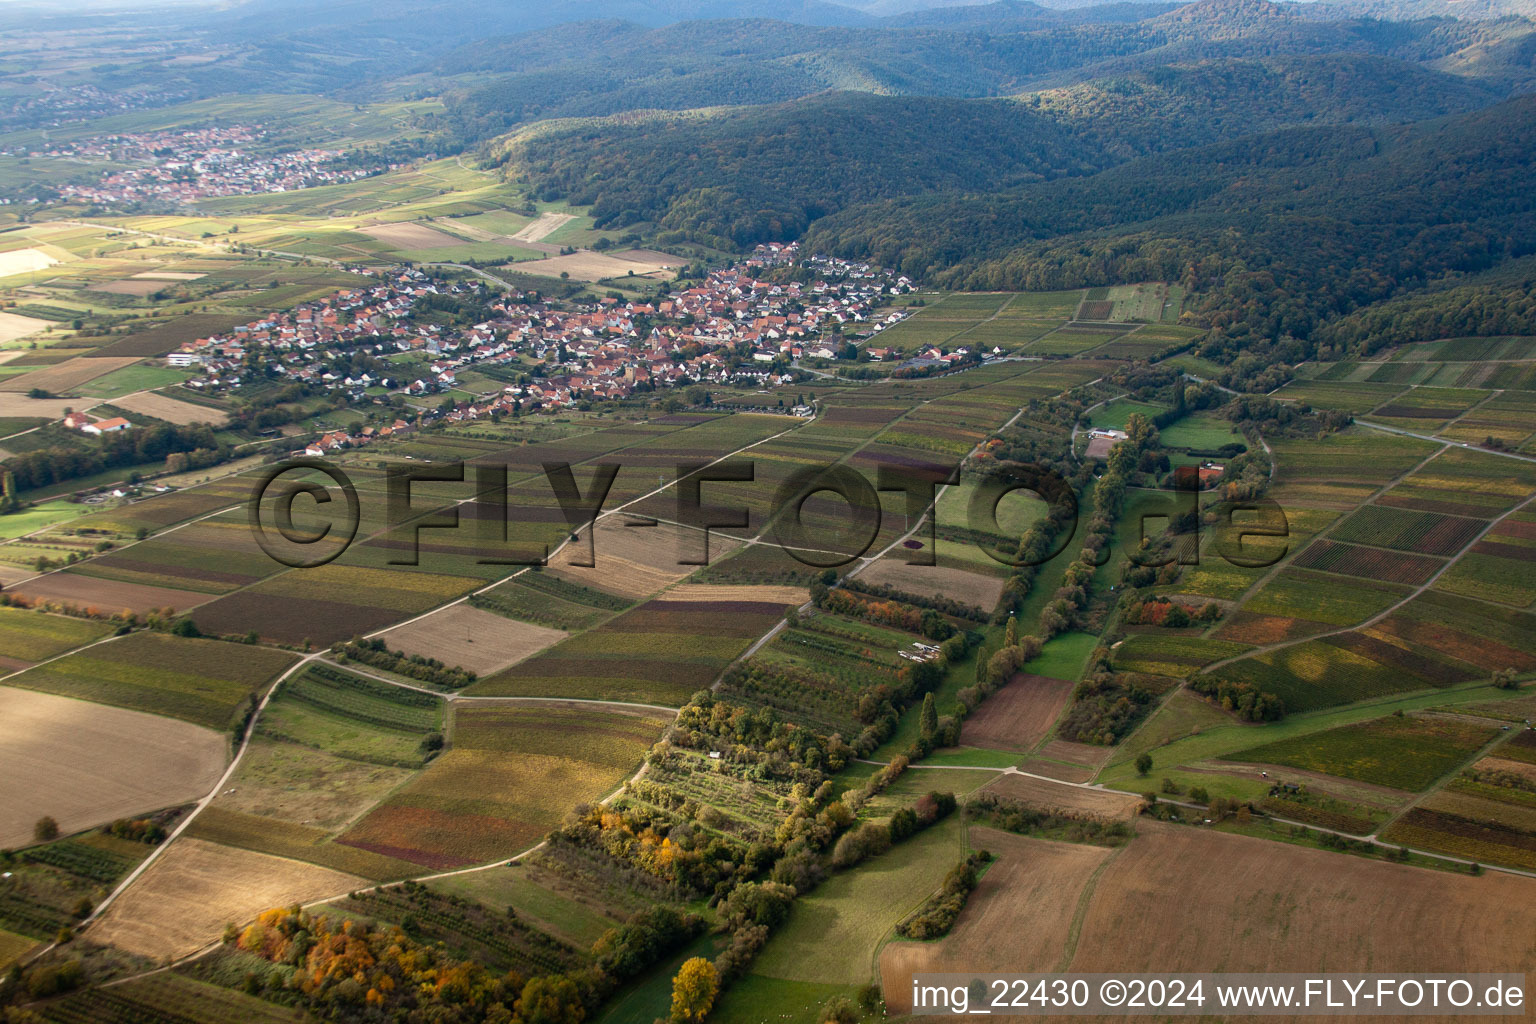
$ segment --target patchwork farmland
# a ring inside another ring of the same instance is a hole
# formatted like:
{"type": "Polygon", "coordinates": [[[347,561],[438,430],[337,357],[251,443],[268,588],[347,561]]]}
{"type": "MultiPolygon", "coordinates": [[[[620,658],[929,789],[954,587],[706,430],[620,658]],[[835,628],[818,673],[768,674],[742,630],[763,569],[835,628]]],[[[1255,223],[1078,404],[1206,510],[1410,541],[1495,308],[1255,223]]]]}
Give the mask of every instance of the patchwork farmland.
{"type": "MultiPolygon", "coordinates": [[[[1423,923],[1452,904],[1485,924],[1458,939],[1496,970],[1531,967],[1513,902],[1534,870],[1528,679],[1536,671],[1536,592],[1524,575],[1536,472],[1517,457],[1536,425],[1520,393],[1473,381],[1474,345],[1306,369],[1269,403],[1243,408],[1189,347],[1183,288],[1154,282],[1043,293],[934,293],[857,344],[893,353],[869,378],[811,378],[776,408],[778,395],[752,387],[660,408],[661,396],[622,406],[432,424],[372,447],[336,450],[362,507],[357,539],[335,561],[314,570],[279,565],[251,539],[246,509],[259,459],[204,480],[194,470],[162,494],[40,507],[38,526],[0,544],[0,565],[19,574],[0,610],[0,670],[16,724],[2,753],[26,763],[0,843],[24,849],[27,887],[0,888],[0,957],[28,957],[68,925],[91,943],[161,964],[179,962],[49,1003],[47,1020],[109,1020],[174,1005],[190,1019],[289,1019],[287,987],[271,985],[287,909],[414,952],[519,977],[589,978],[608,971],[615,987],[593,996],[592,1015],[608,1024],[668,1015],[671,979],[691,955],[712,958],[728,976],[711,1019],[816,1022],[827,1003],[877,984],[887,1013],[902,1013],[906,978],[920,969],[1103,969],[1148,960],[1148,947],[1193,965],[1219,942],[1157,923],[1197,904],[1219,941],[1232,969],[1283,970],[1323,947],[1338,969],[1429,962],[1423,923]],[[882,466],[961,475],[914,504],[898,490],[848,500],[823,490],[805,496],[791,516],[777,499],[789,479],[834,464],[877,483],[882,466]],[[505,472],[505,527],[450,478],[416,484],[404,524],[387,510],[388,473],[460,459],[505,472]],[[705,480],[700,503],[746,511],[746,526],[683,524],[679,471],[734,454],[753,463],[753,478],[705,480]],[[1070,531],[1046,497],[1019,491],[973,514],[983,483],[1036,459],[1057,467],[1079,515],[1070,531]],[[596,524],[573,525],[551,492],[545,464],[568,463],[582,495],[604,465],[617,466],[596,524]],[[1219,528],[1231,502],[1265,494],[1285,511],[1285,536],[1249,535],[1242,560],[1219,528]],[[1254,877],[1287,877],[1297,898],[1239,937],[1254,877]],[[1000,356],[963,369],[893,376],[892,368],[935,347],[1000,356]],[[1083,434],[1157,420],[1133,460],[1083,434]],[[1177,467],[1203,467],[1202,519],[1169,498],[1177,467]],[[1355,907],[1397,922],[1391,935],[1348,922],[1342,937],[1319,938],[1355,907]],[[102,832],[164,819],[169,842],[145,843],[102,832]],[[1002,930],[1026,936],[1007,964],[987,942],[1002,930]],[[1034,566],[1016,557],[1036,541],[1061,553],[1034,566]],[[957,904],[949,887],[970,863],[979,876],[957,904]],[[1215,881],[1168,865],[1219,862],[1215,881]],[[38,839],[39,818],[51,815],[63,838],[38,839]],[[431,516],[457,512],[459,529],[431,529],[431,516]],[[847,528],[855,511],[870,521],[867,540],[847,528]]],[[[413,208],[371,221],[337,194],[228,200],[217,216],[251,218],[249,236],[324,258],[516,259],[497,273],[610,276],[627,293],[664,261],[660,254],[556,255],[591,222],[565,212],[413,208]],[[300,240],[276,220],[314,202],[339,222],[300,240]]],[[[153,353],[174,347],[215,320],[154,326],[10,374],[170,423],[210,421],[231,444],[265,444],[243,428],[238,405],[148,377],[153,353]]],[[[155,270],[204,277],[137,279],[118,266],[98,281],[212,288],[231,268],[155,270]]],[[[303,439],[351,420],[346,409],[291,409],[303,439]]],[[[290,297],[338,285],[328,269],[271,282],[290,297]]],[[[518,375],[469,377],[463,386],[493,395],[518,375]]]]}

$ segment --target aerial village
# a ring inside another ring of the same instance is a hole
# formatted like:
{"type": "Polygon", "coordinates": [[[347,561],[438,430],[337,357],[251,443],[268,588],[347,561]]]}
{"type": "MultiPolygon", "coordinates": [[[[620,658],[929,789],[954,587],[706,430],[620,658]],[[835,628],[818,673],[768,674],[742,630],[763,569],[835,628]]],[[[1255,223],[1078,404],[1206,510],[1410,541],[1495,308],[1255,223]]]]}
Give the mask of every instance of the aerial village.
{"type": "Polygon", "coordinates": [[[59,201],[115,204],[154,201],[180,204],[222,196],[275,193],[316,186],[349,182],[378,172],[382,167],[336,164],[345,155],[339,150],[305,149],[266,153],[259,151],[268,133],[263,129],[240,125],[159,132],[119,133],[0,151],[1,155],[134,165],[104,174],[92,183],[63,183],[55,189],[59,201]]]}
{"type": "MultiPolygon", "coordinates": [[[[252,372],[277,373],[291,381],[344,393],[354,402],[391,393],[415,399],[453,391],[463,369],[506,368],[523,371],[500,391],[472,401],[429,406],[429,415],[456,422],[501,414],[562,410],[584,402],[623,400],[636,392],[703,384],[770,387],[800,380],[795,365],[801,358],[836,358],[846,335],[867,339],[907,316],[906,310],[881,310],[881,305],[913,288],[908,278],[858,262],[816,256],[805,263],[815,273],[810,283],[763,281],[754,274],[798,259],[795,245],[769,245],[738,264],[710,273],[701,283],[643,302],[608,297],[562,308],[534,293],[496,292],[481,281],[445,281],[421,269],[353,270],[369,280],[360,286],[184,345],[166,357],[167,364],[199,372],[185,386],[208,394],[236,393],[252,372]],[[422,314],[433,295],[492,314],[484,320],[458,328],[422,314]],[[338,373],[335,364],[358,354],[401,367],[400,375],[338,373]]],[[[365,439],[332,434],[317,442],[324,447],[350,446],[365,439]]],[[[871,360],[889,354],[871,347],[871,360]]]]}

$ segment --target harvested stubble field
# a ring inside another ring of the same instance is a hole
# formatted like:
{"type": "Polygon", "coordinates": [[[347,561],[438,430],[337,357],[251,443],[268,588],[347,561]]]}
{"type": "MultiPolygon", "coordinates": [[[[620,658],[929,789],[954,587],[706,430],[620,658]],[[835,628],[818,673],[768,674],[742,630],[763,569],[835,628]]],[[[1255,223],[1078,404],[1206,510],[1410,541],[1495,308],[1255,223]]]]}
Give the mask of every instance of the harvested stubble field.
{"type": "Polygon", "coordinates": [[[923,566],[908,565],[900,556],[882,558],[859,574],[859,579],[872,584],[885,584],[912,594],[942,597],[979,607],[990,612],[1000,600],[1006,581],[1002,576],[980,573],[943,565],[923,566]]]}
{"type": "Polygon", "coordinates": [[[51,325],[49,321],[7,312],[0,312],[0,344],[16,340],[44,330],[51,325]]]}
{"type": "Polygon", "coordinates": [[[964,720],[961,736],[961,745],[1026,753],[1045,737],[1071,697],[1074,686],[1071,682],[1021,673],[981,704],[978,710],[964,720]]]}
{"type": "Polygon", "coordinates": [[[1067,786],[1012,773],[1003,774],[983,788],[984,793],[1043,809],[1071,814],[1086,814],[1108,819],[1129,819],[1135,817],[1142,803],[1140,798],[1129,794],[1067,786]]]}
{"type": "Polygon", "coordinates": [[[1529,908],[1536,881],[1512,876],[1473,877],[1385,863],[1258,839],[1148,821],[1138,823],[1138,836],[1109,863],[1093,889],[1069,971],[1228,971],[1366,971],[1388,964],[1396,971],[1530,971],[1536,968],[1536,948],[1530,944],[1529,908]]]}
{"type": "Polygon", "coordinates": [[[0,847],[13,848],[31,842],[34,823],[45,814],[54,817],[66,833],[202,797],[217,780],[225,765],[226,743],[222,735],[187,723],[43,693],[0,687],[0,761],[6,765],[6,785],[0,788],[0,847]]]}
{"type": "MultiPolygon", "coordinates": [[[[590,553],[586,543],[571,543],[550,559],[549,572],[579,585],[634,599],[647,596],[681,580],[695,570],[697,566],[680,564],[682,557],[702,548],[703,536],[701,532],[663,523],[655,526],[626,526],[629,517],[618,515],[599,520],[590,539],[592,546],[590,553]],[[589,553],[594,564],[589,567],[577,564],[588,560],[589,553]]],[[[712,530],[708,542],[710,562],[716,562],[740,543],[712,530]]]]}
{"type": "Polygon", "coordinates": [[[107,911],[91,931],[91,938],[155,960],[185,956],[218,940],[226,924],[246,922],[268,908],[308,902],[367,886],[366,879],[279,857],[223,846],[197,839],[181,838],[172,843],[161,856],[107,911]]]}
{"type": "Polygon", "coordinates": [[[227,729],[238,706],[296,660],[290,653],[141,631],[37,667],[8,680],[10,685],[177,718],[217,730],[227,729]]]}
{"type": "Polygon", "coordinates": [[[936,972],[1043,972],[1055,970],[1070,951],[1073,918],[1083,890],[1113,852],[1107,848],[1024,837],[988,828],[971,828],[968,839],[971,848],[989,850],[996,858],[972,894],[949,935],[937,942],[891,942],[880,950],[879,971],[888,1011],[896,1016],[910,1011],[913,974],[936,972]],[[998,942],[999,936],[1008,936],[1008,942],[998,942]]]}
{"type": "Polygon", "coordinates": [[[562,640],[568,635],[565,631],[517,621],[474,607],[467,602],[453,605],[386,632],[381,637],[391,650],[437,659],[449,666],[459,666],[481,675],[489,675],[515,664],[562,640]]]}
{"type": "Polygon", "coordinates": [[[52,393],[64,392],[113,371],[137,362],[137,357],[91,358],[81,356],[7,378],[0,382],[0,390],[26,392],[37,387],[52,393]]]}
{"type": "Polygon", "coordinates": [[[686,261],[666,254],[647,250],[629,250],[610,255],[588,251],[538,260],[509,264],[506,268],[518,273],[549,277],[559,277],[563,274],[580,281],[596,281],[612,278],[622,278],[632,275],[640,277],[679,266],[686,261]]]}
{"type": "Polygon", "coordinates": [[[375,225],[361,228],[361,232],[384,243],[393,249],[403,250],[430,249],[462,246],[466,244],[463,240],[421,223],[407,222],[375,225]]]}
{"type": "Polygon", "coordinates": [[[206,406],[180,400],[174,397],[156,392],[141,392],[112,400],[115,406],[131,413],[138,413],[178,425],[187,425],[195,423],[207,423],[222,427],[228,420],[228,413],[206,406]]]}

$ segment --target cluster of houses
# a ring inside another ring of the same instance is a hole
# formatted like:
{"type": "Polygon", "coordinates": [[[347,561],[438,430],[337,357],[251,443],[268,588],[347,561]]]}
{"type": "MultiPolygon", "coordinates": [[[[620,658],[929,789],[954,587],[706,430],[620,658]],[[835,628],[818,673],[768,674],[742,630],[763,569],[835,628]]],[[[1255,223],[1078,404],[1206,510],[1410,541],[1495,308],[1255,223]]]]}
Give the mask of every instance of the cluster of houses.
{"type": "Polygon", "coordinates": [[[250,126],[231,126],[159,132],[107,134],[66,142],[52,142],[23,155],[132,165],[106,174],[92,184],[63,183],[55,190],[64,201],[111,203],[154,201],[182,203],[219,196],[282,192],[302,188],[353,181],[377,172],[377,168],[335,165],[342,151],[309,149],[270,153],[254,152],[267,132],[250,126]]]}
{"type": "Polygon", "coordinates": [[[169,365],[201,370],[187,386],[210,393],[239,389],[253,364],[297,382],[343,392],[356,401],[385,391],[416,398],[452,390],[465,369],[515,368],[499,378],[515,381],[488,399],[459,406],[447,415],[460,419],[626,398],[634,392],[706,383],[772,387],[794,381],[793,365],[803,357],[836,358],[846,336],[868,337],[904,316],[904,312],[881,316],[880,305],[912,287],[908,279],[858,263],[818,257],[806,262],[815,272],[808,282],[761,280],[755,272],[796,260],[795,245],[762,246],[743,262],[712,273],[701,283],[644,303],[610,298],[579,304],[554,304],[531,294],[493,292],[479,281],[446,282],[415,268],[355,272],[370,279],[364,285],[186,344],[166,357],[169,365]],[[420,315],[427,296],[446,296],[489,315],[484,321],[459,327],[444,326],[443,317],[420,315]],[[343,372],[335,368],[358,352],[401,367],[399,376],[343,372]]]}
{"type": "Polygon", "coordinates": [[[415,425],[397,418],[392,424],[380,427],[366,426],[354,432],[342,431],[333,431],[324,434],[301,451],[293,453],[314,457],[318,457],[340,450],[362,447],[379,440],[407,437],[415,433],[415,425]]]}

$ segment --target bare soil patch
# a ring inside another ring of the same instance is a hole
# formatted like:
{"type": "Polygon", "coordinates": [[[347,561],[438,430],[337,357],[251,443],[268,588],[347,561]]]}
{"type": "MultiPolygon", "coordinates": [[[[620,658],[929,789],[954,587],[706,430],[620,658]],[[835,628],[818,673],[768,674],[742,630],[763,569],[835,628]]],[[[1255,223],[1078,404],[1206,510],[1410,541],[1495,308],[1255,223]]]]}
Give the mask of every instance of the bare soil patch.
{"type": "Polygon", "coordinates": [[[1075,783],[1089,782],[1096,773],[1096,769],[1050,761],[1035,756],[1022,761],[1016,766],[1022,771],[1075,783]]]}
{"type": "Polygon", "coordinates": [[[171,607],[178,611],[186,611],[212,600],[215,595],[94,578],[67,572],[53,572],[17,586],[17,591],[29,597],[65,602],[82,607],[96,607],[104,611],[116,611],[126,608],[141,613],[158,608],[171,607]]]}
{"type": "Polygon", "coordinates": [[[528,242],[536,242],[540,241],[574,219],[574,215],[554,213],[544,213],[510,237],[516,240],[528,242]]]}
{"type": "Polygon", "coordinates": [[[1026,753],[1044,738],[1070,698],[1075,684],[1067,681],[1021,673],[981,704],[979,709],[964,721],[961,737],[962,745],[1026,753]]]}
{"type": "Polygon", "coordinates": [[[135,412],[179,425],[188,425],[194,423],[207,423],[218,426],[228,422],[228,414],[220,410],[180,400],[173,397],[153,392],[143,392],[113,400],[112,405],[130,412],[135,412]]]}
{"type": "MultiPolygon", "coordinates": [[[[690,575],[698,567],[678,564],[683,553],[695,549],[699,542],[698,531],[688,531],[685,545],[684,528],[665,523],[649,527],[626,527],[619,515],[598,520],[592,540],[595,565],[589,568],[572,563],[588,559],[589,551],[585,535],[580,543],[569,544],[550,560],[550,571],[568,580],[623,596],[636,598],[650,595],[690,575]]],[[[713,532],[709,539],[711,561],[722,557],[740,542],[713,532]]]]}
{"type": "Polygon", "coordinates": [[[190,281],[200,279],[208,275],[201,273],[173,272],[166,271],[147,271],[129,275],[133,279],[144,279],[160,281],[190,281]]]}
{"type": "Polygon", "coordinates": [[[0,344],[28,336],[40,332],[50,325],[50,321],[25,316],[7,312],[0,312],[0,344]]]}
{"type": "Polygon", "coordinates": [[[1054,760],[1063,761],[1089,768],[1096,769],[1103,766],[1113,752],[1113,748],[1080,743],[1057,739],[1045,744],[1039,752],[1043,756],[1054,760]]]}
{"type": "Polygon", "coordinates": [[[1109,866],[1097,882],[1070,971],[1135,971],[1296,972],[1307,971],[1530,971],[1536,968],[1536,946],[1530,942],[1530,907],[1536,895],[1536,880],[1507,875],[1470,876],[1385,863],[1259,839],[1146,821],[1137,824],[1139,835],[1109,866]]]}
{"type": "Polygon", "coordinates": [[[892,1016],[910,1012],[912,974],[935,972],[1051,972],[1066,953],[1071,924],[1081,891],[1095,870],[1112,854],[1107,848],[1034,839],[985,828],[973,828],[968,835],[972,848],[989,850],[997,858],[967,902],[950,935],[938,942],[892,942],[881,950],[879,965],[883,990],[892,1016]]]}
{"type": "Polygon", "coordinates": [[[1015,774],[1004,774],[983,788],[984,792],[1040,808],[1110,818],[1126,819],[1135,817],[1142,802],[1140,798],[1129,794],[1069,786],[1015,774]]]}
{"type": "Polygon", "coordinates": [[[33,691],[0,686],[0,765],[4,766],[5,785],[0,787],[0,848],[12,848],[31,842],[34,823],[45,814],[54,817],[66,833],[203,797],[216,782],[225,764],[226,742],[218,733],[181,721],[33,691]]]}
{"type": "Polygon", "coordinates": [[[898,558],[882,558],[858,575],[860,580],[875,584],[885,584],[910,593],[926,596],[939,596],[977,606],[990,612],[997,604],[1006,582],[1004,578],[984,575],[955,567],[910,565],[898,558]]]}
{"type": "Polygon", "coordinates": [[[78,356],[53,365],[44,367],[11,377],[0,383],[0,390],[25,392],[35,388],[41,388],[52,393],[58,393],[80,385],[110,372],[138,362],[136,357],[92,357],[78,356]]]}
{"type": "Polygon", "coordinates": [[[148,279],[124,279],[110,282],[92,284],[86,290],[91,291],[145,297],[165,286],[164,282],[148,279]]]}
{"type": "Polygon", "coordinates": [[[37,248],[26,248],[0,253],[0,278],[47,268],[60,262],[60,260],[37,248]]]}
{"type": "Polygon", "coordinates": [[[178,840],[112,905],[89,934],[93,940],[113,944],[131,953],[156,959],[185,956],[219,939],[226,924],[240,924],[273,907],[304,903],[371,885],[362,878],[283,858],[184,837],[178,840]]]}
{"type": "Polygon", "coordinates": [[[385,633],[383,638],[389,648],[440,660],[450,666],[457,665],[483,676],[499,671],[527,658],[567,637],[567,632],[518,621],[476,608],[465,602],[435,612],[385,633]]]}
{"type": "Polygon", "coordinates": [[[73,398],[28,398],[25,392],[17,393],[0,389],[0,415],[7,418],[28,419],[34,418],[49,419],[60,419],[65,413],[66,408],[91,408],[91,402],[73,398]]]}
{"type": "Polygon", "coordinates": [[[558,277],[563,273],[576,280],[591,281],[635,275],[640,276],[677,267],[686,262],[680,258],[648,250],[632,250],[615,254],[606,254],[583,250],[573,254],[511,264],[510,269],[522,273],[553,277],[558,277]]]}
{"type": "Polygon", "coordinates": [[[416,223],[393,223],[359,228],[362,233],[381,241],[394,248],[407,250],[465,246],[468,242],[424,224],[416,223]]]}

